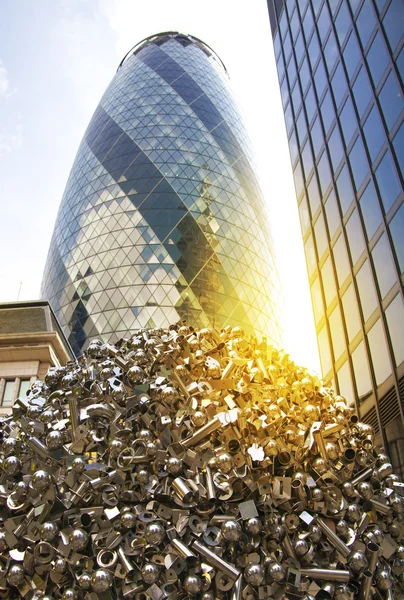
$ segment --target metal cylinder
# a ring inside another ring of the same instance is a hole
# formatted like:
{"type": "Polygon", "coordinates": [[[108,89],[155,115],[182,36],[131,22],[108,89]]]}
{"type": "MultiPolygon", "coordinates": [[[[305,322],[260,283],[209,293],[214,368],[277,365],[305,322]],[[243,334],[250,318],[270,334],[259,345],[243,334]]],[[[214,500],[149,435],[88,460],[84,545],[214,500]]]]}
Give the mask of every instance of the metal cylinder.
{"type": "Polygon", "coordinates": [[[373,468],[369,467],[369,468],[363,471],[353,479],[352,479],[350,483],[354,486],[366,480],[371,476],[373,472],[373,468]]]}
{"type": "Polygon", "coordinates": [[[342,556],[346,558],[350,554],[351,550],[328,526],[321,518],[317,518],[316,522],[324,534],[327,539],[342,556]]]}
{"type": "Polygon", "coordinates": [[[241,600],[242,598],[242,592],[243,588],[242,581],[242,577],[240,576],[234,584],[233,586],[231,595],[230,600],[241,600]]]}
{"type": "Polygon", "coordinates": [[[372,583],[373,578],[372,574],[373,573],[368,570],[364,570],[361,576],[361,584],[360,586],[358,600],[368,600],[370,594],[372,583]]]}
{"type": "Polygon", "coordinates": [[[282,541],[282,547],[287,555],[289,555],[287,556],[296,560],[296,555],[290,539],[289,535],[286,533],[283,540],[282,541]]]}
{"type": "Polygon", "coordinates": [[[122,547],[120,545],[118,549],[117,548],[117,553],[122,565],[124,569],[127,574],[133,573],[135,571],[135,567],[126,555],[122,547]]]}
{"type": "Polygon", "coordinates": [[[369,542],[367,545],[366,554],[368,561],[368,570],[373,576],[373,574],[375,570],[380,550],[380,546],[377,544],[373,542],[369,542]]]}
{"type": "Polygon", "coordinates": [[[211,470],[209,466],[206,466],[206,482],[207,494],[208,500],[214,502],[216,499],[216,492],[214,484],[211,470]]]}
{"type": "Polygon", "coordinates": [[[76,434],[77,428],[79,424],[79,416],[78,401],[72,394],[68,399],[68,403],[70,415],[71,427],[72,427],[73,439],[74,441],[76,438],[76,434]]]}
{"type": "Polygon", "coordinates": [[[182,444],[185,448],[189,448],[199,443],[206,437],[210,435],[215,431],[221,427],[221,422],[216,416],[212,420],[202,427],[197,431],[189,438],[183,441],[182,444]]]}
{"type": "Polygon", "coordinates": [[[328,456],[322,433],[319,429],[317,429],[313,431],[313,437],[316,443],[319,452],[321,456],[324,460],[328,461],[328,456]]]}
{"type": "Polygon", "coordinates": [[[351,577],[350,572],[346,570],[326,569],[308,568],[310,569],[301,569],[300,572],[302,576],[305,576],[315,580],[335,581],[337,582],[348,583],[351,577]]]}
{"type": "Polygon", "coordinates": [[[170,543],[175,550],[186,562],[189,567],[194,567],[198,561],[197,557],[182,541],[177,538],[173,538],[170,543]]]}
{"type": "Polygon", "coordinates": [[[174,492],[177,496],[181,502],[188,503],[193,500],[193,492],[188,486],[185,480],[180,477],[178,477],[173,480],[171,484],[174,492]]]}
{"type": "Polygon", "coordinates": [[[202,544],[197,540],[195,540],[192,545],[192,547],[195,551],[206,559],[207,563],[216,568],[221,572],[228,576],[230,579],[235,580],[239,578],[241,574],[239,570],[233,565],[224,560],[216,554],[202,544]]]}

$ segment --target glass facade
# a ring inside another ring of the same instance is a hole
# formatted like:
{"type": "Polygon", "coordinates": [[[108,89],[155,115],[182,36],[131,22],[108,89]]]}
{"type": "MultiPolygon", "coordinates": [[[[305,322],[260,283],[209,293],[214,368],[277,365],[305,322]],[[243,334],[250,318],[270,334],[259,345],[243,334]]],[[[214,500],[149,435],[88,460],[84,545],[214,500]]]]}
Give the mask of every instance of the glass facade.
{"type": "Polygon", "coordinates": [[[294,171],[303,173],[296,192],[299,204],[304,202],[304,238],[323,375],[337,383],[339,393],[346,393],[357,408],[362,418],[376,427],[378,439],[391,449],[391,456],[396,455],[395,445],[404,443],[404,312],[403,305],[404,225],[404,188],[403,184],[404,152],[404,111],[403,88],[404,52],[404,0],[287,0],[267,0],[284,109],[289,115],[287,133],[289,140],[299,138],[294,153],[294,171]],[[291,88],[285,76],[292,61],[305,66],[304,83],[299,92],[291,88]],[[293,43],[284,47],[292,28],[301,40],[299,47],[293,43]],[[314,153],[310,158],[310,174],[306,170],[308,138],[314,153]],[[298,105],[293,101],[300,93],[302,100],[298,105]],[[317,179],[320,184],[319,188],[311,183],[317,179]]]}
{"type": "Polygon", "coordinates": [[[237,106],[230,91],[227,73],[222,63],[204,43],[192,37],[171,32],[151,37],[137,45],[124,59],[95,112],[79,148],[59,210],[42,283],[42,293],[50,302],[75,352],[80,354],[90,338],[114,341],[136,329],[147,327],[165,327],[172,323],[185,320],[199,327],[243,326],[246,332],[266,335],[277,346],[281,342],[277,309],[279,287],[267,217],[260,188],[254,170],[250,145],[237,106]]]}

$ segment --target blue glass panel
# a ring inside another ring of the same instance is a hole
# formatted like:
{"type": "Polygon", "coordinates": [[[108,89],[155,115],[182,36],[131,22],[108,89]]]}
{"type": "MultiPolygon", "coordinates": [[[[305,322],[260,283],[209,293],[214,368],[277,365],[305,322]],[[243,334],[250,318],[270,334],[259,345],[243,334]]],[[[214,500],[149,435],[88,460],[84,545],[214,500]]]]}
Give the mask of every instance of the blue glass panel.
{"type": "Polygon", "coordinates": [[[285,73],[285,68],[283,59],[282,55],[280,55],[277,61],[277,66],[278,78],[281,83],[285,73]]]}
{"type": "Polygon", "coordinates": [[[356,263],[364,251],[366,246],[365,240],[362,227],[359,216],[358,210],[355,208],[348,221],[346,225],[347,237],[349,244],[350,252],[353,265],[356,263]]]}
{"type": "Polygon", "coordinates": [[[404,80],[404,48],[403,48],[400,53],[397,59],[397,67],[401,76],[401,79],[404,80]]]}
{"type": "Polygon", "coordinates": [[[317,16],[319,9],[322,3],[322,0],[312,0],[312,4],[315,17],[316,16],[317,16]]]}
{"type": "Polygon", "coordinates": [[[290,102],[285,111],[285,123],[287,131],[288,135],[294,125],[294,120],[292,112],[290,102]]]}
{"type": "Polygon", "coordinates": [[[304,181],[302,171],[300,164],[300,162],[298,162],[293,172],[294,179],[296,192],[297,197],[299,198],[302,193],[304,189],[304,181]]]}
{"type": "Polygon", "coordinates": [[[343,52],[344,61],[348,74],[349,78],[351,79],[357,68],[359,62],[361,58],[361,53],[357,39],[354,31],[352,31],[350,35],[346,46],[343,52]]]}
{"type": "Polygon", "coordinates": [[[397,275],[393,260],[387,235],[384,232],[383,234],[375,246],[372,251],[373,262],[375,267],[379,289],[383,299],[397,280],[397,275]]]}
{"type": "Polygon", "coordinates": [[[373,81],[374,85],[377,87],[384,72],[389,62],[389,56],[380,32],[378,32],[367,54],[367,60],[373,81]]]}
{"type": "Polygon", "coordinates": [[[389,130],[391,130],[401,113],[404,107],[404,101],[402,93],[395,76],[391,71],[379,95],[379,99],[385,120],[389,130]]]}
{"type": "Polygon", "coordinates": [[[404,22],[403,18],[404,12],[404,5],[403,0],[392,0],[383,20],[383,24],[392,51],[394,52],[400,40],[404,33],[404,22]]]}
{"type": "Polygon", "coordinates": [[[357,191],[361,186],[365,178],[369,171],[369,166],[368,162],[361,138],[359,137],[356,141],[350,153],[349,157],[354,180],[357,191]]]}
{"type": "Polygon", "coordinates": [[[297,39],[295,43],[295,53],[297,64],[299,65],[305,52],[305,47],[303,39],[303,35],[300,31],[297,39]]]}
{"type": "Polygon", "coordinates": [[[321,105],[321,113],[326,134],[327,134],[335,118],[335,113],[331,98],[330,92],[328,91],[325,96],[323,101],[321,105]]]}
{"type": "Polygon", "coordinates": [[[350,97],[348,97],[341,112],[339,117],[342,130],[346,146],[349,146],[350,143],[357,130],[357,121],[355,111],[350,97]]]}
{"type": "Polygon", "coordinates": [[[312,69],[314,69],[316,63],[320,53],[320,48],[318,40],[316,33],[314,33],[309,44],[308,48],[308,52],[312,69]]]}
{"type": "Polygon", "coordinates": [[[393,241],[395,251],[399,264],[401,272],[404,273],[404,209],[404,204],[402,204],[392,220],[389,225],[391,234],[393,241]]]}
{"type": "Polygon", "coordinates": [[[392,159],[390,151],[388,150],[385,155],[376,171],[376,177],[385,211],[387,213],[395,201],[401,191],[401,187],[398,178],[392,159]]]}
{"type": "Polygon", "coordinates": [[[307,134],[307,129],[306,118],[303,110],[302,110],[297,121],[297,128],[299,141],[301,146],[307,134]]]}
{"type": "Polygon", "coordinates": [[[289,140],[289,148],[291,159],[292,164],[293,166],[298,155],[298,145],[297,141],[296,134],[293,132],[289,140]]]}
{"type": "Polygon", "coordinates": [[[337,15],[335,22],[336,29],[339,42],[342,47],[349,29],[351,24],[351,20],[349,12],[347,5],[343,3],[337,15]]]}
{"type": "Polygon", "coordinates": [[[310,174],[314,166],[313,158],[310,146],[309,140],[308,140],[305,145],[302,151],[302,157],[305,175],[306,176],[306,180],[308,180],[310,174]]]}
{"type": "Polygon", "coordinates": [[[319,190],[316,178],[317,177],[313,176],[309,184],[307,189],[308,191],[308,195],[311,211],[312,216],[314,216],[321,202],[319,190]]]}
{"type": "Polygon", "coordinates": [[[324,54],[327,68],[330,74],[336,62],[339,55],[339,52],[336,39],[332,32],[327,41],[326,45],[324,49],[324,54]]]}
{"type": "Polygon", "coordinates": [[[339,287],[341,287],[346,279],[350,273],[350,268],[349,259],[344,238],[342,233],[338,238],[333,248],[334,259],[337,272],[339,287]]]}
{"type": "Polygon", "coordinates": [[[361,0],[348,0],[348,2],[351,8],[353,14],[355,15],[356,12],[360,3],[361,3],[361,0]]]}
{"type": "Polygon", "coordinates": [[[356,21],[360,38],[364,48],[366,46],[375,27],[377,21],[375,13],[371,2],[367,1],[368,2],[364,2],[356,21]]]}
{"type": "Polygon", "coordinates": [[[358,75],[353,86],[355,102],[361,119],[372,97],[372,92],[368,77],[363,66],[360,70],[358,75]]]}
{"type": "Polygon", "coordinates": [[[295,39],[299,28],[299,19],[298,12],[299,11],[295,10],[290,20],[290,28],[292,36],[292,39],[295,39]]]}
{"type": "Polygon", "coordinates": [[[311,135],[315,156],[318,156],[324,140],[321,126],[319,117],[316,118],[311,129],[311,135]]]}
{"type": "Polygon", "coordinates": [[[331,21],[330,16],[328,10],[327,3],[324,3],[320,13],[317,21],[320,38],[323,43],[327,35],[331,25],[331,21]]]}
{"type": "Polygon", "coordinates": [[[307,58],[305,57],[300,69],[299,76],[300,74],[300,79],[303,92],[304,94],[310,81],[310,71],[307,58]]]}
{"type": "Polygon", "coordinates": [[[315,222],[314,226],[315,237],[319,261],[323,255],[328,248],[326,231],[324,218],[323,213],[320,212],[317,219],[316,224],[315,222]]]}
{"type": "Polygon", "coordinates": [[[292,49],[292,45],[291,38],[289,32],[288,32],[285,39],[284,44],[283,43],[285,61],[288,62],[292,49]]]}
{"type": "Polygon", "coordinates": [[[312,84],[309,88],[309,89],[305,98],[305,103],[308,121],[309,125],[310,124],[314,116],[316,109],[317,104],[316,101],[313,89],[313,88],[312,84]]]}
{"type": "Polygon", "coordinates": [[[370,240],[382,222],[382,214],[379,202],[373,182],[371,181],[366,188],[360,199],[360,204],[367,234],[368,239],[370,240]]]}
{"type": "Polygon", "coordinates": [[[330,138],[328,143],[331,159],[332,164],[334,172],[335,172],[342,159],[344,154],[343,147],[340,134],[338,130],[338,126],[336,126],[333,131],[330,138]]]}
{"type": "Polygon", "coordinates": [[[375,0],[376,5],[378,9],[379,13],[381,13],[383,9],[385,4],[386,4],[386,0],[375,0]]]}
{"type": "Polygon", "coordinates": [[[402,173],[404,173],[404,124],[402,124],[393,141],[394,150],[400,167],[402,173]]]}
{"type": "Polygon", "coordinates": [[[332,177],[326,152],[324,152],[318,164],[318,171],[320,183],[322,194],[324,196],[327,189],[331,183],[332,177]]]}
{"type": "Polygon", "coordinates": [[[337,187],[340,200],[340,203],[343,215],[345,214],[352,202],[354,198],[354,193],[351,180],[347,166],[345,165],[341,171],[338,177],[337,182],[337,187]]]}
{"type": "Polygon", "coordinates": [[[281,16],[281,18],[279,22],[279,28],[281,35],[282,39],[284,39],[287,31],[287,15],[285,10],[284,10],[281,16]]]}
{"type": "Polygon", "coordinates": [[[324,66],[322,61],[320,61],[317,67],[316,71],[314,75],[314,80],[318,98],[320,99],[321,98],[326,86],[327,82],[327,78],[324,66]]]}
{"type": "Polygon", "coordinates": [[[372,162],[373,162],[379,153],[385,141],[385,136],[384,129],[381,122],[378,111],[376,106],[374,105],[364,125],[364,133],[366,142],[372,162]]]}
{"type": "Polygon", "coordinates": [[[295,61],[293,55],[292,56],[287,66],[287,70],[290,88],[292,88],[297,74],[296,66],[295,61]]]}
{"type": "Polygon", "coordinates": [[[374,278],[367,258],[363,265],[357,273],[356,278],[358,286],[359,296],[362,308],[364,320],[367,321],[377,307],[377,296],[374,283],[374,278]]]}
{"type": "Polygon", "coordinates": [[[281,46],[280,39],[278,31],[277,31],[273,39],[273,43],[274,47],[275,56],[277,59],[279,55],[281,50],[281,46]]]}
{"type": "Polygon", "coordinates": [[[295,114],[297,114],[300,107],[302,101],[300,89],[298,82],[297,81],[291,93],[291,95],[293,107],[295,114]]]}
{"type": "Polygon", "coordinates": [[[340,105],[342,100],[346,93],[347,89],[347,85],[345,76],[343,70],[342,64],[340,62],[333,76],[332,81],[332,87],[335,101],[338,109],[340,105]]]}
{"type": "Polygon", "coordinates": [[[311,33],[313,29],[314,21],[311,10],[310,5],[309,5],[305,15],[303,19],[303,28],[307,42],[309,40],[311,33]]]}
{"type": "Polygon", "coordinates": [[[340,215],[337,201],[336,196],[334,190],[332,190],[327,199],[325,204],[325,208],[327,219],[328,227],[331,240],[340,225],[340,215]]]}

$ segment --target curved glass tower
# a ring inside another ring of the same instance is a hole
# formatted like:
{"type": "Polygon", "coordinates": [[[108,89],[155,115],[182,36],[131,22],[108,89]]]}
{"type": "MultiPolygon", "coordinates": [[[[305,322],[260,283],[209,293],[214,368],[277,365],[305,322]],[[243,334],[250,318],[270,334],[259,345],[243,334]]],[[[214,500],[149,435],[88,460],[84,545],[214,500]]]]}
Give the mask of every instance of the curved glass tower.
{"type": "Polygon", "coordinates": [[[79,148],[59,210],[43,278],[42,295],[49,300],[75,352],[80,353],[88,340],[95,337],[113,341],[138,328],[163,326],[185,320],[198,327],[240,325],[248,332],[266,335],[275,345],[280,343],[277,309],[279,288],[263,198],[252,166],[250,146],[239,112],[229,89],[226,69],[212,50],[198,39],[173,32],[148,37],[127,54],[97,107],[79,148]]]}

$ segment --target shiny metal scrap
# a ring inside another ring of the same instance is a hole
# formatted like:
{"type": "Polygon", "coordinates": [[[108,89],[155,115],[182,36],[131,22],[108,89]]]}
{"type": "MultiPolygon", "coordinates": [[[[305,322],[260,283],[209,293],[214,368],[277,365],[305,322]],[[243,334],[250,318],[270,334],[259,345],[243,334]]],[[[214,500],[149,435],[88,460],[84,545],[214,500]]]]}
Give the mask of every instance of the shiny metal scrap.
{"type": "Polygon", "coordinates": [[[25,398],[17,399],[10,416],[1,420],[0,491],[0,598],[35,600],[103,600],[112,599],[159,600],[307,600],[328,598],[338,600],[404,598],[404,485],[398,480],[383,449],[375,447],[372,427],[359,422],[351,407],[323,381],[292,362],[287,354],[246,335],[240,327],[227,327],[220,332],[177,324],[168,329],[143,330],[112,345],[94,339],[83,356],[64,366],[50,369],[43,382],[35,382],[25,398]]]}

